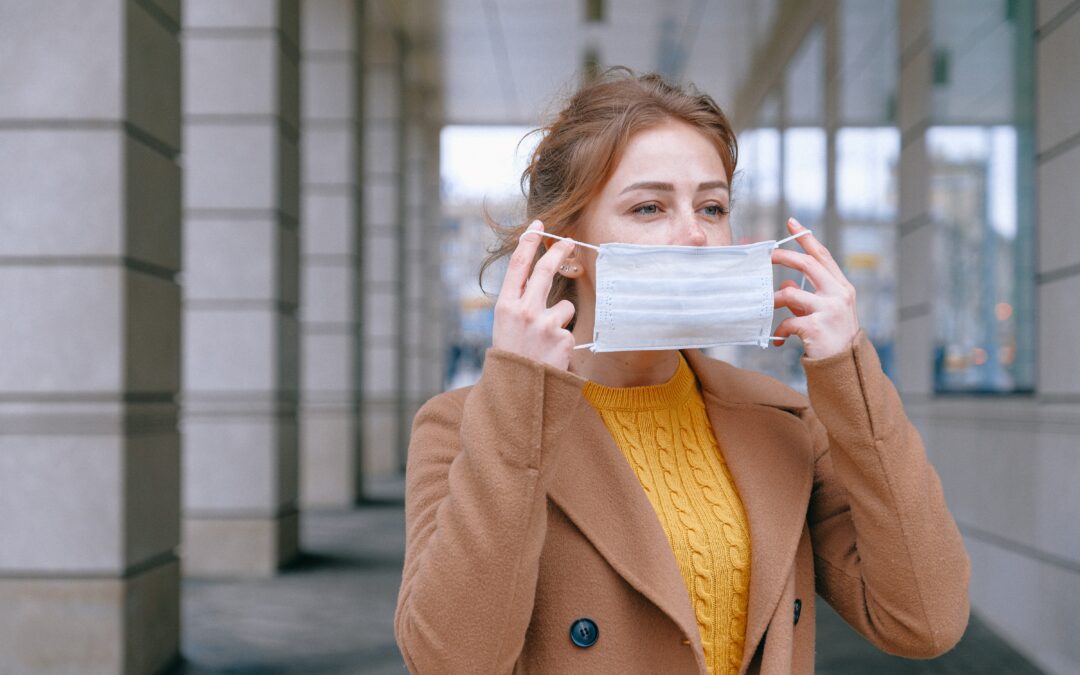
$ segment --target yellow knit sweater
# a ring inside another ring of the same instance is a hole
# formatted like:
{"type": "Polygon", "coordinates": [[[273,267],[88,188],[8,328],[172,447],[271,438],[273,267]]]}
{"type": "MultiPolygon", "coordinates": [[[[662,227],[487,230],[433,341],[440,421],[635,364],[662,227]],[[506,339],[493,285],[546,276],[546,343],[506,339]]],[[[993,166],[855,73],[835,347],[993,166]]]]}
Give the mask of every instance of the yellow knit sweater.
{"type": "Polygon", "coordinates": [[[750,565],[749,529],[743,506],[714,435],[695,376],[681,355],[677,371],[667,383],[651,386],[621,388],[607,387],[591,382],[585,386],[584,396],[597,410],[637,476],[666,533],[687,588],[698,623],[709,674],[737,673],[742,660],[746,626],[750,565]]]}

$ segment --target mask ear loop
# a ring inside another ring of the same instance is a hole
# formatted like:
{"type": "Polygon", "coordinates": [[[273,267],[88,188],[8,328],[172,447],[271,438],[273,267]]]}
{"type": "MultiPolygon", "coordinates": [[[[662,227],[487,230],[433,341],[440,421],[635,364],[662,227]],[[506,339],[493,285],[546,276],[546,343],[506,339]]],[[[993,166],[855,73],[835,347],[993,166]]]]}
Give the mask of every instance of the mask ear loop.
{"type": "Polygon", "coordinates": [[[563,241],[568,241],[577,246],[583,246],[598,251],[602,250],[597,246],[578,241],[572,238],[559,236],[554,234],[533,230],[525,231],[521,236],[533,235],[533,234],[551,238],[563,241]]]}
{"type": "MultiPolygon", "coordinates": [[[[811,233],[811,230],[805,230],[778,241],[776,243],[775,247],[778,248],[784,244],[811,233]]],[[[805,290],[807,279],[805,273],[801,273],[800,289],[805,290]]],[[[786,342],[787,337],[770,336],[769,339],[770,343],[774,340],[778,340],[782,342],[786,342]]]]}

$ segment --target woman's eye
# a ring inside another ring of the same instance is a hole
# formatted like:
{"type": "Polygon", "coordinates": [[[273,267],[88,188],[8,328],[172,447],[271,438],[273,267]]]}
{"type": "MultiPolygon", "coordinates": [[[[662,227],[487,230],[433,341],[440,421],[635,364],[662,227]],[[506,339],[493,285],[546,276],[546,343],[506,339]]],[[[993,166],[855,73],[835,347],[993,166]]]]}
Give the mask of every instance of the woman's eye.
{"type": "Polygon", "coordinates": [[[719,217],[728,213],[728,209],[718,204],[712,204],[706,206],[702,209],[707,216],[712,217],[719,217]]]}
{"type": "Polygon", "coordinates": [[[633,211],[635,214],[642,215],[655,215],[658,211],[658,204],[646,204],[634,208],[633,211]]]}

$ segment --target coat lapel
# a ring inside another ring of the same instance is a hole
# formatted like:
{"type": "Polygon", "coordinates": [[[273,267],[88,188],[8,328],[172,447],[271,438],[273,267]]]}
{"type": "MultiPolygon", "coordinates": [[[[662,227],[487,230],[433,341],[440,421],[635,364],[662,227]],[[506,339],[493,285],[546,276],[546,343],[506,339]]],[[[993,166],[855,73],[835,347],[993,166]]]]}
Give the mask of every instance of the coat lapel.
{"type": "Polygon", "coordinates": [[[701,382],[709,419],[744,506],[750,528],[751,562],[749,601],[742,672],[746,670],[775,610],[790,574],[806,517],[813,477],[813,451],[801,420],[788,412],[807,407],[805,399],[758,376],[738,370],[727,364],[710,360],[696,352],[686,352],[686,357],[701,382]],[[757,382],[735,381],[751,374],[757,382]]]}
{"type": "Polygon", "coordinates": [[[670,617],[693,641],[698,653],[702,651],[696,620],[686,587],[663,529],[635,474],[616,445],[598,413],[583,397],[574,413],[575,417],[558,441],[567,446],[562,449],[558,469],[548,489],[548,496],[589,540],[617,573],[670,617]]]}

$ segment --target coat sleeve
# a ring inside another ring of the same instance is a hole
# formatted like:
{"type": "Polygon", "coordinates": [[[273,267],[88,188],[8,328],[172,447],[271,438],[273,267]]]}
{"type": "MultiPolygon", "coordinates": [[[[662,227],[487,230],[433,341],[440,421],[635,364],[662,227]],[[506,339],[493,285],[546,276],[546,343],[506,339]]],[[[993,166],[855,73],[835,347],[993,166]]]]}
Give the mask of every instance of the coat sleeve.
{"type": "Polygon", "coordinates": [[[437,396],[423,406],[414,419],[406,471],[406,553],[395,615],[395,638],[412,673],[510,673],[522,649],[533,608],[541,551],[546,529],[546,487],[557,461],[550,438],[580,398],[582,378],[508,352],[490,349],[479,382],[463,397],[459,391],[437,396]]]}
{"type": "Polygon", "coordinates": [[[803,359],[811,405],[803,417],[815,441],[816,467],[809,516],[818,593],[853,627],[884,651],[909,658],[930,658],[946,652],[957,643],[965,631],[969,614],[968,587],[971,566],[957,527],[947,507],[939,479],[927,458],[920,436],[906,416],[895,388],[883,372],[874,348],[861,330],[847,351],[822,359],[803,359]]]}

